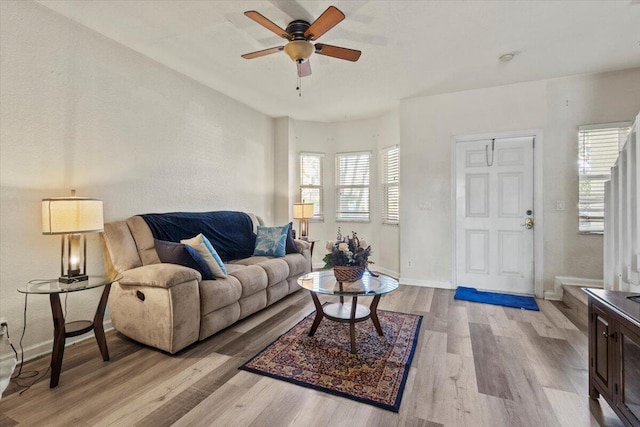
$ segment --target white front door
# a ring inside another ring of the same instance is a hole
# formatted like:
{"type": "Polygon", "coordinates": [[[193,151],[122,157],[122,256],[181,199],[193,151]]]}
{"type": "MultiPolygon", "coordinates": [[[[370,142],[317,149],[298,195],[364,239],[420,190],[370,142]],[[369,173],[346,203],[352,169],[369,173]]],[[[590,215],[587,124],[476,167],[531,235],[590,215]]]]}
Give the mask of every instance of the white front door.
{"type": "Polygon", "coordinates": [[[491,140],[460,142],[456,144],[456,285],[509,293],[534,294],[533,205],[533,137],[516,137],[491,140]]]}

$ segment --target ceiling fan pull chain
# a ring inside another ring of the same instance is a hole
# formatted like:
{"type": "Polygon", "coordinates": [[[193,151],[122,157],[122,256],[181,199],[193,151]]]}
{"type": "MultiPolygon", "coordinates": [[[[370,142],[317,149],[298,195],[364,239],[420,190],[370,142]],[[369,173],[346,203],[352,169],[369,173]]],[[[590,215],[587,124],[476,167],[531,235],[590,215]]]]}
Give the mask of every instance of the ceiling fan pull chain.
{"type": "Polygon", "coordinates": [[[488,145],[485,145],[485,158],[487,166],[491,167],[493,165],[494,159],[495,142],[495,138],[492,139],[491,150],[492,153],[491,158],[491,162],[489,162],[488,151],[488,145]]]}

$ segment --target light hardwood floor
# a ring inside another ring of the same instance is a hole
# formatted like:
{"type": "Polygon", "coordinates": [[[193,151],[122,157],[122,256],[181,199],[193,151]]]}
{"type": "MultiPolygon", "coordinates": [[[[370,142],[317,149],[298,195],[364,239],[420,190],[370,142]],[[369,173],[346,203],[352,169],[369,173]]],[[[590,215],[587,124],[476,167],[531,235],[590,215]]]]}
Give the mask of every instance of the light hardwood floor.
{"type": "MultiPolygon", "coordinates": [[[[59,387],[48,389],[48,375],[20,396],[12,384],[0,402],[0,426],[28,425],[67,426],[350,426],[623,426],[602,398],[597,402],[589,401],[587,389],[587,346],[586,325],[561,303],[539,300],[540,313],[453,300],[453,291],[402,286],[397,291],[382,298],[379,308],[424,315],[422,327],[399,414],[236,369],[244,362],[314,310],[309,293],[301,291],[219,333],[172,356],[140,345],[115,332],[107,333],[111,362],[103,362],[94,339],[66,348],[59,387]]],[[[50,360],[46,357],[25,364],[25,370],[45,371],[50,360]]]]}

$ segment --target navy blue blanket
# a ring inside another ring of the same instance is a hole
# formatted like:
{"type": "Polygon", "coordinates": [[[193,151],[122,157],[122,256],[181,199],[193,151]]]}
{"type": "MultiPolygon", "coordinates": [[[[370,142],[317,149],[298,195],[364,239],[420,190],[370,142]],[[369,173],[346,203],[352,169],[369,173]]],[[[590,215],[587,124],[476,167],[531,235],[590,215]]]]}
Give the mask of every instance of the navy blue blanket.
{"type": "Polygon", "coordinates": [[[214,211],[212,212],[181,212],[140,215],[149,226],[155,239],[176,242],[185,239],[189,239],[201,233],[208,239],[221,258],[225,262],[232,260],[250,257],[254,251],[256,236],[253,232],[253,223],[250,216],[243,212],[223,211],[214,211]]]}

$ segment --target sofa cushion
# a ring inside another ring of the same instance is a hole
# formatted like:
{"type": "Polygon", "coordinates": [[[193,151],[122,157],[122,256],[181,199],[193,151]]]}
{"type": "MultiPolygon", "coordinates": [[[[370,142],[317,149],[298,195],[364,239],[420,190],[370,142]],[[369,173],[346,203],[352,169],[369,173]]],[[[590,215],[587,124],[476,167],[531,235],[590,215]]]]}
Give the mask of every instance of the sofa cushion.
{"type": "Polygon", "coordinates": [[[207,238],[201,233],[191,239],[182,239],[180,243],[188,245],[197,251],[204,260],[215,277],[219,278],[223,278],[227,276],[227,271],[221,259],[207,238]]]}
{"type": "Polygon", "coordinates": [[[252,257],[235,261],[235,263],[229,265],[236,265],[238,264],[248,266],[258,266],[264,270],[268,279],[268,286],[275,284],[289,277],[289,266],[284,260],[284,258],[275,258],[264,256],[254,256],[252,257]]]}
{"type": "Polygon", "coordinates": [[[156,240],[155,245],[156,251],[160,259],[164,263],[171,263],[188,267],[197,270],[202,276],[203,280],[211,280],[215,278],[206,262],[196,250],[190,246],[185,244],[156,240]]]}
{"type": "Polygon", "coordinates": [[[265,289],[269,283],[268,280],[267,274],[264,269],[259,266],[253,265],[226,264],[228,275],[238,279],[242,287],[242,297],[250,296],[265,289]]]}
{"type": "MultiPolygon", "coordinates": [[[[127,224],[130,230],[131,234],[135,240],[138,252],[143,265],[156,264],[161,262],[155,249],[155,244],[154,237],[145,221],[139,216],[134,216],[127,219],[127,224]]],[[[160,239],[163,240],[170,240],[168,239],[160,239]]]]}
{"type": "Polygon", "coordinates": [[[287,231],[289,227],[287,224],[286,226],[272,227],[265,227],[259,226],[255,244],[255,248],[253,254],[255,256],[265,256],[284,257],[286,253],[286,245],[287,231]]]}
{"type": "Polygon", "coordinates": [[[192,280],[201,281],[201,275],[198,271],[190,268],[178,265],[166,263],[158,263],[135,268],[122,273],[122,277],[118,282],[124,286],[148,286],[152,287],[169,288],[192,280]]]}
{"type": "Polygon", "coordinates": [[[286,255],[283,259],[289,266],[289,277],[303,274],[311,271],[311,264],[309,260],[305,258],[301,253],[295,253],[286,255]]]}
{"type": "Polygon", "coordinates": [[[116,222],[104,224],[104,231],[102,235],[108,251],[109,258],[111,265],[116,272],[121,273],[127,270],[141,266],[142,262],[139,256],[135,242],[125,221],[118,221],[116,222]]]}
{"type": "Polygon", "coordinates": [[[213,281],[205,280],[199,282],[201,314],[205,315],[223,307],[227,306],[238,301],[242,294],[242,287],[239,280],[235,277],[230,276],[213,281]]]}

